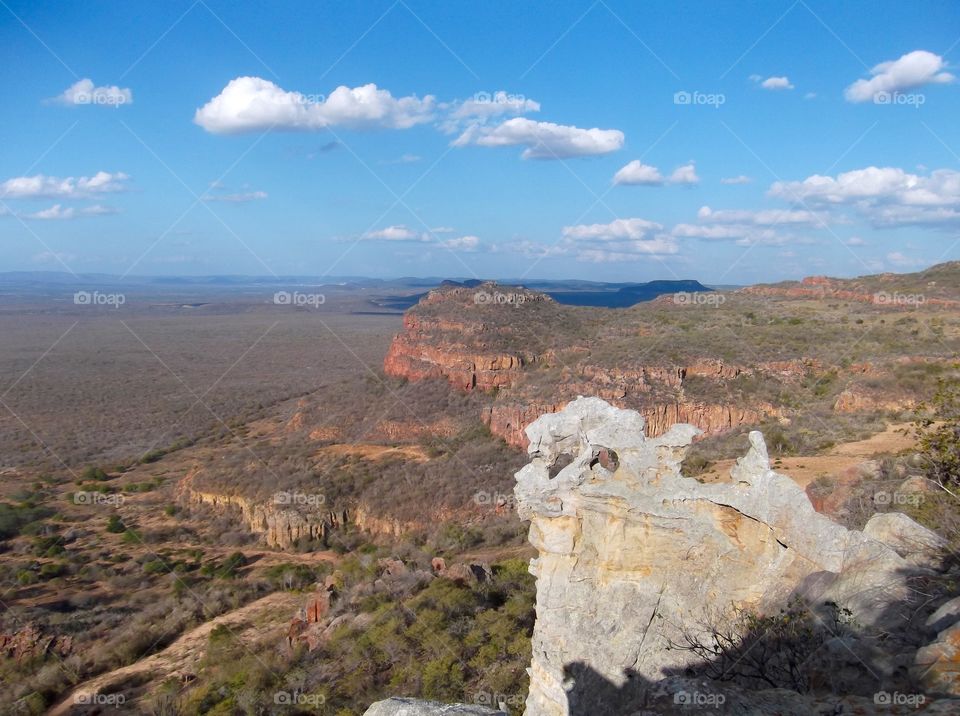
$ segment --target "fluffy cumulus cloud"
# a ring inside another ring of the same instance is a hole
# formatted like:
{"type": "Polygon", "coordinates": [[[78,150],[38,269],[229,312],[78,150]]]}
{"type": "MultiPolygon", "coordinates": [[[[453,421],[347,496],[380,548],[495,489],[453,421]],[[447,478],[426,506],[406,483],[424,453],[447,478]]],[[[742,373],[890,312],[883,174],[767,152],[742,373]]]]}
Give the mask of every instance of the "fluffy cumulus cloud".
{"type": "Polygon", "coordinates": [[[256,77],[238,77],[228,83],[222,92],[196,111],[194,122],[211,133],[225,134],[264,130],[271,128],[290,130],[316,130],[332,127],[405,129],[432,120],[436,109],[436,99],[430,95],[420,98],[415,96],[397,97],[371,83],[356,88],[338,87],[328,96],[313,96],[282,89],[273,82],[256,77]]]}
{"type": "Polygon", "coordinates": [[[696,173],[695,164],[691,162],[675,169],[667,180],[671,183],[677,184],[694,185],[699,183],[700,179],[696,173]]]}
{"type": "Polygon", "coordinates": [[[668,177],[664,177],[656,166],[645,165],[639,160],[633,160],[623,167],[614,175],[613,182],[618,185],[635,185],[658,186],[667,183],[692,185],[700,182],[695,170],[695,166],[693,162],[676,168],[668,177]]]}
{"type": "Polygon", "coordinates": [[[640,218],[616,219],[610,223],[584,224],[564,227],[561,232],[562,238],[560,243],[551,249],[549,255],[574,256],[578,261],[592,262],[635,261],[656,256],[660,257],[676,254],[679,249],[675,239],[664,231],[661,224],[640,218]]]}
{"type": "Polygon", "coordinates": [[[474,251],[478,249],[480,242],[479,237],[472,235],[466,235],[464,236],[442,240],[438,242],[441,246],[452,250],[469,251],[474,251]]]}
{"type": "Polygon", "coordinates": [[[133,102],[132,91],[128,88],[121,88],[117,86],[96,86],[90,78],[84,78],[73,84],[62,93],[50,100],[54,103],[69,106],[82,106],[86,105],[97,106],[119,107],[133,102]]]}
{"type": "Polygon", "coordinates": [[[826,223],[823,218],[814,212],[805,210],[714,210],[707,206],[702,206],[697,213],[698,223],[682,223],[674,226],[671,233],[674,237],[700,239],[712,241],[732,241],[742,245],[759,244],[778,245],[802,239],[780,230],[798,227],[823,227],[826,223]]]}
{"type": "Polygon", "coordinates": [[[639,160],[633,160],[616,172],[613,179],[614,184],[623,185],[661,185],[664,179],[658,168],[649,165],[645,165],[639,160]]]}
{"type": "Polygon", "coordinates": [[[373,240],[398,241],[427,240],[423,237],[428,237],[429,235],[416,232],[403,225],[392,225],[383,229],[367,232],[361,238],[373,240]]]}
{"type": "Polygon", "coordinates": [[[800,201],[827,206],[852,206],[872,220],[875,225],[886,226],[956,222],[960,216],[960,172],[946,169],[937,170],[925,175],[910,173],[900,168],[872,166],[839,174],[835,177],[819,175],[813,175],[801,181],[773,183],[769,191],[769,195],[792,201],[800,201]]]}
{"type": "Polygon", "coordinates": [[[588,129],[545,122],[538,122],[522,117],[514,117],[495,126],[474,125],[466,129],[452,144],[459,147],[470,145],[492,147],[526,146],[521,156],[525,159],[560,159],[573,157],[605,154],[622,149],[625,135],[620,130],[594,128],[588,129]]]}
{"type": "Polygon", "coordinates": [[[781,90],[790,90],[794,89],[794,85],[792,84],[787,76],[772,76],[765,79],[758,78],[758,84],[762,89],[774,91],[781,90]]]}
{"type": "Polygon", "coordinates": [[[630,218],[628,219],[618,219],[606,224],[586,224],[567,226],[562,229],[562,236],[567,239],[580,240],[600,240],[604,241],[628,239],[633,240],[643,240],[651,237],[653,233],[664,228],[660,224],[639,218],[630,218]]]}
{"type": "Polygon", "coordinates": [[[845,89],[845,98],[851,102],[865,102],[873,100],[882,93],[895,93],[929,84],[941,84],[953,82],[956,77],[945,70],[947,64],[941,56],[922,50],[916,50],[902,56],[898,59],[881,63],[870,69],[871,78],[857,80],[845,89]]]}
{"type": "Polygon", "coordinates": [[[101,171],[90,177],[54,177],[40,174],[28,177],[15,177],[0,183],[0,198],[55,198],[82,199],[102,194],[124,191],[127,187],[128,175],[121,172],[113,173],[101,171]]]}

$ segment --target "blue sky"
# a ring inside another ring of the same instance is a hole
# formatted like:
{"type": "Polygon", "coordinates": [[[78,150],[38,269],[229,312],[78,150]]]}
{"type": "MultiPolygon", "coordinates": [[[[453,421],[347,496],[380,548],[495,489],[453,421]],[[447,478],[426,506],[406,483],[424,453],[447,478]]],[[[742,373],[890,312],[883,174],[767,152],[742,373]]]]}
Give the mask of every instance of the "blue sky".
{"type": "Polygon", "coordinates": [[[888,270],[905,271],[960,257],[960,38],[960,11],[955,2],[758,2],[724,3],[512,2],[448,3],[407,0],[356,3],[179,1],[78,3],[1,0],[0,5],[0,70],[6,90],[0,113],[4,150],[0,158],[0,270],[48,270],[136,275],[201,274],[535,277],[637,280],[690,277],[716,283],[744,283],[824,273],[845,276],[888,270]]]}

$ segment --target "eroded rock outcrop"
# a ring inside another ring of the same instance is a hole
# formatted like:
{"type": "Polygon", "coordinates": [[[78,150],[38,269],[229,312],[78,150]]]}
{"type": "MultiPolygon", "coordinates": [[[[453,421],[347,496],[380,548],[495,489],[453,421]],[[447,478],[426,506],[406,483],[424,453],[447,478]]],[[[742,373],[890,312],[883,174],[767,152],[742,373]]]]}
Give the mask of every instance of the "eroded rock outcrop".
{"type": "MultiPolygon", "coordinates": [[[[517,473],[516,498],[521,518],[530,520],[530,540],[540,554],[530,565],[537,580],[537,599],[527,716],[563,716],[588,712],[571,708],[570,680],[589,673],[586,689],[626,690],[629,682],[650,684],[650,700],[666,675],[681,673],[698,658],[689,652],[670,648],[710,620],[722,620],[738,608],[773,612],[797,594],[812,604],[833,602],[851,610],[858,624],[891,633],[902,627],[906,616],[900,606],[910,600],[909,576],[921,568],[918,561],[929,548],[929,536],[900,521],[889,529],[876,525],[872,536],[842,527],[814,510],[805,493],[792,480],[771,470],[761,433],[750,433],[750,451],[732,468],[730,483],[703,484],[680,475],[680,463],[698,429],[690,425],[675,425],[660,437],[646,438],[644,417],[634,411],[618,409],[597,398],[579,398],[557,413],[543,416],[527,428],[531,462],[517,473]]],[[[892,658],[871,663],[872,693],[898,682],[907,666],[892,658]]]]}

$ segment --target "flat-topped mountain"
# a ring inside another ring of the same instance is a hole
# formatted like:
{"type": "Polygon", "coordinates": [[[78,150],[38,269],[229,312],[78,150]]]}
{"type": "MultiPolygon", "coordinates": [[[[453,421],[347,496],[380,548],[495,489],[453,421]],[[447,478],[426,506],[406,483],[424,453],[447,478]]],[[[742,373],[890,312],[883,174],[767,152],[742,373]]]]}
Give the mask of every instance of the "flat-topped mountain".
{"type": "Polygon", "coordinates": [[[711,435],[747,425],[788,425],[795,417],[814,415],[834,427],[836,415],[907,410],[931,391],[935,378],[951,367],[960,345],[960,264],[950,262],[915,274],[884,274],[854,279],[809,278],[803,281],[718,292],[680,291],[618,311],[560,304],[541,292],[495,284],[439,287],[404,314],[404,330],[395,337],[383,365],[387,374],[414,380],[442,377],[461,390],[489,392],[483,418],[495,434],[518,446],[525,445],[523,427],[578,395],[594,395],[641,412],[654,436],[675,422],[690,422],[711,435]]]}

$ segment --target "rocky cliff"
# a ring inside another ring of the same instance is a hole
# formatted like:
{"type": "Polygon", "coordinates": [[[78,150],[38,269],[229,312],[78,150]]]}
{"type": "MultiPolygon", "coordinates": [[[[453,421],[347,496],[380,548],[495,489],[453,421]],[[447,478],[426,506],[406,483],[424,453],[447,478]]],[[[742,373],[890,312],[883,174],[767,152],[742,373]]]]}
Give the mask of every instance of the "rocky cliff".
{"type": "MultiPolygon", "coordinates": [[[[521,517],[530,521],[530,540],[540,554],[530,565],[537,580],[537,612],[527,716],[565,716],[580,712],[593,696],[570,686],[579,674],[584,683],[606,684],[624,698],[651,697],[666,674],[682,674],[700,657],[675,647],[711,620],[718,624],[745,608],[768,614],[799,595],[812,607],[832,602],[850,610],[860,625],[889,634],[904,629],[911,599],[910,575],[932,571],[931,548],[943,541],[904,516],[876,515],[862,532],[848,530],[815,511],[805,493],[787,477],[772,472],[761,433],[750,433],[750,449],[732,470],[730,483],[705,484],[680,476],[680,462],[698,429],[678,424],[657,438],[646,438],[644,417],[593,398],[573,401],[563,411],[541,417],[528,427],[530,463],[517,474],[516,499],[521,517]]],[[[907,688],[904,655],[873,655],[864,683],[846,684],[846,696],[907,688]]],[[[863,645],[850,635],[834,666],[848,668],[863,645]]],[[[817,664],[823,668],[826,650],[817,664]]]]}

